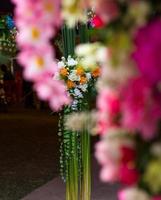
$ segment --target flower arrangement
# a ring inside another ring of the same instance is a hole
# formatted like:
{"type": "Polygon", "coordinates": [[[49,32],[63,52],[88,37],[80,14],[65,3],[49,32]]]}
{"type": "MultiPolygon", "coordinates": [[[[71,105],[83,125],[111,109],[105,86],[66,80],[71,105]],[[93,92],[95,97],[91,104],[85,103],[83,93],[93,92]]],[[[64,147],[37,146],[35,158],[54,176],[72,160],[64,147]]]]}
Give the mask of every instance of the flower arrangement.
{"type": "Polygon", "coordinates": [[[85,101],[86,96],[93,87],[97,79],[100,75],[100,67],[97,67],[91,71],[87,70],[86,70],[80,65],[78,60],[73,58],[70,56],[68,56],[67,60],[63,57],[61,61],[58,62],[58,65],[59,69],[57,75],[56,73],[54,79],[61,80],[62,80],[66,83],[65,84],[67,87],[68,92],[70,96],[73,100],[71,106],[73,110],[77,110],[77,111],[81,108],[79,108],[82,101],[85,101]]]}
{"type": "MultiPolygon", "coordinates": [[[[57,110],[65,104],[71,102],[68,94],[80,98],[83,94],[82,89],[77,87],[85,85],[87,80],[86,76],[78,80],[77,70],[74,71],[68,69],[67,61],[63,61],[64,66],[60,69],[61,77],[65,82],[57,80],[53,80],[52,76],[58,72],[58,66],[54,60],[53,51],[50,46],[49,41],[56,31],[57,27],[61,26],[63,20],[70,26],[74,25],[79,21],[86,22],[85,11],[91,8],[95,13],[94,17],[91,22],[94,29],[90,30],[91,37],[98,42],[79,45],[76,49],[76,55],[80,61],[80,66],[90,71],[94,70],[97,65],[101,66],[101,75],[97,84],[98,91],[97,104],[97,116],[96,129],[101,138],[100,142],[96,146],[96,156],[102,167],[100,175],[103,181],[112,182],[120,182],[124,187],[118,194],[119,200],[157,200],[161,199],[161,178],[160,174],[161,162],[161,88],[161,17],[160,2],[151,0],[146,1],[142,0],[127,1],[125,0],[80,0],[76,1],[30,0],[27,1],[13,0],[16,5],[16,23],[19,30],[19,34],[17,40],[22,51],[19,56],[19,60],[24,67],[24,74],[26,78],[33,81],[38,94],[41,99],[48,100],[52,108],[57,110]],[[69,86],[67,93],[65,83],[69,86]],[[44,26],[46,30],[44,33],[44,26]]],[[[83,69],[78,70],[80,74],[83,69]]]]}
{"type": "MultiPolygon", "coordinates": [[[[72,200],[79,198],[80,195],[83,198],[90,199],[91,194],[90,189],[91,185],[90,182],[91,178],[90,169],[90,136],[87,130],[87,121],[83,130],[75,130],[72,128],[68,128],[66,121],[67,118],[74,113],[76,114],[82,111],[89,110],[90,102],[91,98],[90,97],[94,90],[94,85],[100,74],[100,68],[98,67],[91,71],[84,69],[80,64],[79,60],[68,56],[66,60],[64,57],[58,63],[58,72],[54,75],[54,80],[63,80],[67,88],[68,93],[72,100],[70,105],[64,107],[64,108],[60,115],[59,126],[59,132],[58,134],[61,138],[61,146],[60,150],[61,154],[60,159],[60,164],[61,168],[60,171],[63,179],[69,187],[67,187],[67,192],[66,199],[72,200]],[[75,185],[70,187],[70,184],[75,185]]],[[[80,123],[79,119],[77,123],[80,123]]],[[[69,121],[72,123],[72,120],[69,121]]]]}

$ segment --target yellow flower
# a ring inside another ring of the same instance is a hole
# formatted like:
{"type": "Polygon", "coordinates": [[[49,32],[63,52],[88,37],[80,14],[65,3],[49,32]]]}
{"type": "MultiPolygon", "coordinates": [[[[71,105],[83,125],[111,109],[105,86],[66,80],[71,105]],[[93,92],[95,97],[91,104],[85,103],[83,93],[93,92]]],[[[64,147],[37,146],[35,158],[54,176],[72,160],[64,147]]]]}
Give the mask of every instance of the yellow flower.
{"type": "Polygon", "coordinates": [[[68,70],[65,68],[61,68],[60,71],[60,75],[65,76],[69,75],[68,74],[68,70]]]}
{"type": "Polygon", "coordinates": [[[70,89],[75,87],[75,83],[73,81],[69,80],[67,80],[67,87],[70,89]]]}
{"type": "Polygon", "coordinates": [[[96,78],[100,76],[100,68],[98,67],[92,71],[92,75],[95,79],[96,78]]]}
{"type": "Polygon", "coordinates": [[[78,68],[77,66],[76,73],[76,74],[81,76],[82,75],[84,74],[84,71],[83,67],[79,66],[78,68]]]}
{"type": "Polygon", "coordinates": [[[87,78],[84,76],[83,75],[80,79],[80,84],[83,84],[87,83],[87,78]]]}

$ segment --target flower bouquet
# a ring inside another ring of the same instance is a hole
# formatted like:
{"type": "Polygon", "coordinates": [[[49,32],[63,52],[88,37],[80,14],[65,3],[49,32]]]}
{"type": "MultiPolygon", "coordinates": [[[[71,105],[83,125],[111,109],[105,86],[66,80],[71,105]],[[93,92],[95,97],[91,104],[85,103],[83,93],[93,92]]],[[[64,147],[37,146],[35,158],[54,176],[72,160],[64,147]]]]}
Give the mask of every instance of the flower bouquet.
{"type": "Polygon", "coordinates": [[[59,127],[59,131],[58,135],[61,137],[61,141],[60,150],[61,154],[60,158],[61,174],[63,179],[67,185],[67,190],[66,199],[77,199],[79,195],[83,199],[90,199],[91,176],[90,171],[90,136],[87,131],[88,121],[82,130],[78,129],[80,125],[80,120],[74,124],[69,119],[67,124],[64,120],[71,114],[89,110],[90,102],[90,97],[94,92],[94,85],[97,79],[100,74],[99,67],[95,68],[92,72],[86,70],[79,64],[79,60],[75,59],[70,56],[68,56],[67,60],[63,57],[61,61],[58,62],[58,71],[53,78],[56,80],[63,80],[67,88],[68,93],[71,98],[71,104],[67,106],[66,105],[60,115],[59,127]],[[69,129],[66,127],[71,127],[69,129]]]}

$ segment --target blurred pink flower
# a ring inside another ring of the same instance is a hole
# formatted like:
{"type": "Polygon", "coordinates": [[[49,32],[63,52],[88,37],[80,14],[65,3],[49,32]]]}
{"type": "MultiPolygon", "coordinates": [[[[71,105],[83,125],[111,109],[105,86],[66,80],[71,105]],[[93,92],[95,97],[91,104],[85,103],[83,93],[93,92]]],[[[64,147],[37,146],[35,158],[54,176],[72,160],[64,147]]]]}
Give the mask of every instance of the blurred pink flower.
{"type": "Polygon", "coordinates": [[[52,77],[47,77],[47,76],[42,79],[41,79],[35,83],[34,87],[40,99],[48,101],[50,106],[54,111],[58,111],[60,109],[65,105],[69,104],[70,103],[70,99],[67,93],[67,90],[63,82],[58,80],[53,80],[52,77]]]}
{"type": "Polygon", "coordinates": [[[93,17],[91,21],[91,25],[95,28],[101,28],[105,26],[105,24],[100,17],[96,15],[96,16],[93,17]]]}
{"type": "Polygon", "coordinates": [[[130,140],[126,138],[122,137],[122,134],[120,129],[114,129],[112,128],[109,133],[105,136],[96,144],[95,149],[95,156],[98,161],[101,165],[102,166],[100,174],[101,181],[110,182],[120,181],[124,183],[134,183],[138,177],[137,176],[136,170],[129,165],[131,163],[135,163],[134,148],[133,142],[130,140]],[[124,175],[129,175],[125,178],[124,175]],[[131,168],[127,167],[130,166],[131,168]]]}
{"type": "Polygon", "coordinates": [[[150,200],[161,200],[161,196],[155,196],[157,197],[154,197],[150,200]]]}
{"type": "Polygon", "coordinates": [[[136,50],[134,52],[133,56],[137,64],[138,68],[143,75],[151,84],[155,84],[161,81],[161,19],[157,19],[151,22],[147,25],[138,30],[134,41],[136,46],[136,50]]]}
{"type": "Polygon", "coordinates": [[[105,182],[112,182],[117,181],[118,177],[118,161],[120,156],[120,152],[118,150],[117,145],[114,145],[109,143],[104,140],[103,140],[99,142],[98,142],[95,147],[96,148],[95,155],[98,161],[102,166],[100,174],[100,179],[105,182]]]}
{"type": "Polygon", "coordinates": [[[155,137],[157,131],[158,123],[161,118],[161,108],[160,99],[160,95],[159,93],[159,98],[154,94],[152,89],[145,79],[141,77],[140,77],[129,80],[128,84],[124,89],[122,93],[122,103],[121,107],[122,119],[122,124],[123,126],[131,131],[140,133],[144,139],[150,139],[155,137]]]}
{"type": "Polygon", "coordinates": [[[53,51],[48,46],[44,46],[41,50],[41,48],[38,50],[23,51],[19,54],[18,59],[20,63],[24,66],[24,76],[27,80],[34,81],[39,80],[39,77],[48,74],[52,75],[56,72],[57,68],[57,66],[55,62],[54,64],[53,51]]]}
{"type": "Polygon", "coordinates": [[[100,111],[104,111],[109,113],[108,114],[113,116],[113,115],[117,114],[120,110],[120,105],[119,98],[117,92],[111,89],[107,88],[103,88],[101,91],[100,95],[99,93],[98,103],[97,101],[97,106],[100,111]]]}
{"type": "Polygon", "coordinates": [[[61,17],[60,8],[61,0],[12,0],[12,2],[16,4],[15,11],[15,15],[16,25],[19,30],[17,36],[17,40],[21,51],[18,57],[19,62],[23,65],[24,69],[23,75],[26,79],[34,82],[34,87],[38,94],[41,99],[49,102],[51,108],[56,111],[64,105],[70,103],[70,99],[67,95],[66,87],[61,81],[53,80],[52,77],[58,68],[55,62],[54,54],[50,43],[50,39],[55,35],[56,29],[62,22],[61,17]]]}
{"type": "Polygon", "coordinates": [[[60,12],[60,8],[61,0],[22,0],[24,1],[16,0],[12,0],[16,5],[15,12],[16,16],[16,23],[18,27],[21,27],[21,25],[25,26],[24,25],[36,20],[40,23],[43,24],[52,24],[55,26],[60,25],[61,21],[62,23],[60,12]],[[54,20],[55,17],[58,20],[54,20]]]}
{"type": "Polygon", "coordinates": [[[61,6],[61,1],[63,0],[41,0],[41,3],[39,5],[40,9],[39,7],[40,13],[40,19],[46,23],[51,23],[55,26],[60,26],[62,22],[61,15],[61,10],[60,12],[61,6]]]}
{"type": "Polygon", "coordinates": [[[132,162],[131,164],[130,162],[126,164],[122,164],[119,169],[119,180],[122,184],[133,185],[137,183],[139,179],[139,174],[137,170],[136,171],[136,167],[135,169],[132,162]]]}
{"type": "Polygon", "coordinates": [[[148,194],[143,190],[140,189],[136,187],[129,187],[124,189],[123,189],[119,191],[118,196],[118,200],[150,200],[150,198],[148,194]]]}
{"type": "Polygon", "coordinates": [[[33,21],[31,22],[33,23],[28,23],[27,26],[23,26],[18,30],[20,31],[17,36],[17,41],[19,46],[23,48],[28,48],[28,46],[34,46],[38,47],[38,48],[47,43],[48,43],[49,39],[53,36],[54,32],[53,33],[53,28],[47,24],[38,24],[33,21]]]}
{"type": "Polygon", "coordinates": [[[116,166],[118,162],[118,161],[120,158],[120,150],[119,152],[118,144],[115,144],[111,142],[111,143],[105,140],[102,140],[98,142],[95,147],[96,151],[95,150],[95,155],[98,161],[101,165],[103,165],[115,163],[116,166]]]}
{"type": "Polygon", "coordinates": [[[100,175],[100,179],[104,182],[113,182],[117,181],[118,177],[118,169],[117,165],[107,164],[109,165],[105,165],[101,168],[100,175]]]}
{"type": "Polygon", "coordinates": [[[133,162],[136,158],[136,150],[134,148],[126,146],[121,146],[120,150],[121,152],[121,156],[122,154],[121,158],[121,162],[125,164],[126,164],[132,161],[133,162]]]}
{"type": "Polygon", "coordinates": [[[119,181],[124,184],[131,185],[137,183],[139,177],[139,173],[137,171],[135,167],[136,156],[136,152],[134,148],[135,147],[126,146],[122,146],[120,147],[121,155],[120,163],[119,174],[119,181]]]}
{"type": "Polygon", "coordinates": [[[61,19],[60,12],[60,5],[61,1],[57,0],[56,1],[50,0],[25,0],[21,1],[17,0],[13,0],[13,2],[17,5],[15,9],[15,13],[16,25],[18,27],[19,31],[17,38],[18,44],[19,44],[21,48],[23,48],[27,46],[40,46],[43,44],[48,42],[54,35],[56,31],[56,26],[60,25],[62,21],[61,19]]]}
{"type": "Polygon", "coordinates": [[[97,105],[99,116],[98,123],[98,127],[99,133],[103,134],[107,133],[108,127],[117,126],[117,122],[116,124],[117,119],[120,109],[120,103],[119,98],[117,92],[108,88],[103,88],[98,96],[97,105]]]}
{"type": "Polygon", "coordinates": [[[96,0],[91,3],[93,3],[92,7],[93,6],[96,13],[102,20],[104,23],[108,23],[118,17],[119,13],[119,9],[117,3],[117,1],[115,0],[96,0]]]}

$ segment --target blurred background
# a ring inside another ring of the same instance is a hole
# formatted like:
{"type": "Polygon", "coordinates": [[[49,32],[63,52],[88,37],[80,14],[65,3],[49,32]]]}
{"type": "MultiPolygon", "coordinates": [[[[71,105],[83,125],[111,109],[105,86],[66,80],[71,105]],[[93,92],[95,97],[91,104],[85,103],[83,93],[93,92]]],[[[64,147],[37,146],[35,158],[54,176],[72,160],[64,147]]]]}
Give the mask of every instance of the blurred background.
{"type": "Polygon", "coordinates": [[[16,57],[18,50],[16,45],[15,38],[17,31],[14,24],[13,15],[13,4],[8,0],[1,0],[0,7],[0,200],[16,200],[20,199],[38,187],[44,184],[59,174],[58,164],[59,166],[59,144],[57,134],[58,115],[52,113],[51,111],[45,103],[38,100],[32,89],[32,84],[24,80],[22,76],[22,72],[21,68],[16,61],[16,57]]]}

